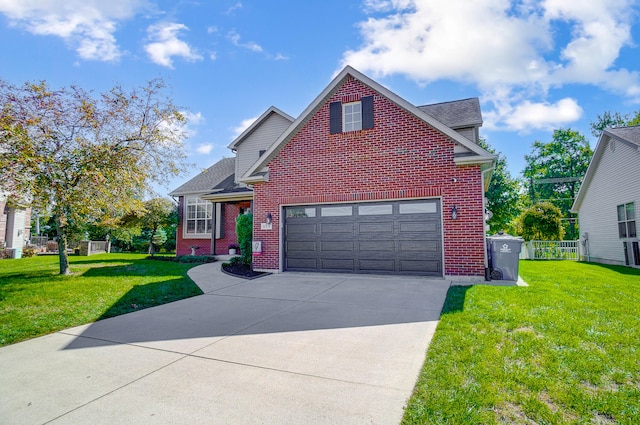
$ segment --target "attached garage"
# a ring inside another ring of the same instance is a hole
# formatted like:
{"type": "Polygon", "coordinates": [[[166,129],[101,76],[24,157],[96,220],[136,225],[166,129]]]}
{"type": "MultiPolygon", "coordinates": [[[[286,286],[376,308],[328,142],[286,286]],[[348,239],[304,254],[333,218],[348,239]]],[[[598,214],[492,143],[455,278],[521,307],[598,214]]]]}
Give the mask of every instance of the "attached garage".
{"type": "Polygon", "coordinates": [[[441,208],[439,199],[426,199],[422,200],[374,202],[294,206],[284,207],[284,270],[291,271],[371,273],[443,276],[441,208]]]}

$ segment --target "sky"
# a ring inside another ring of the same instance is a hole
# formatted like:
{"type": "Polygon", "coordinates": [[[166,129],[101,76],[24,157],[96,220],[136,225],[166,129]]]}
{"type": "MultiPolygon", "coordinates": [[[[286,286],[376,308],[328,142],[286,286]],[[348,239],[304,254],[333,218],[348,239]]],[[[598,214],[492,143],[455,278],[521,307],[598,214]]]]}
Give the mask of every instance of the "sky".
{"type": "Polygon", "coordinates": [[[591,133],[589,124],[605,111],[628,113],[640,110],[640,0],[332,0],[304,1],[282,0],[0,0],[0,78],[14,84],[45,80],[52,88],[75,85],[98,94],[118,84],[130,90],[160,76],[171,88],[169,94],[188,119],[186,146],[190,171],[155,188],[163,196],[223,157],[233,156],[227,145],[271,105],[296,118],[346,65],[350,65],[416,105],[479,97],[484,121],[480,133],[494,149],[505,155],[512,177],[519,177],[533,141],[551,142],[554,129],[569,128],[583,132],[594,149],[597,139],[591,133]]]}

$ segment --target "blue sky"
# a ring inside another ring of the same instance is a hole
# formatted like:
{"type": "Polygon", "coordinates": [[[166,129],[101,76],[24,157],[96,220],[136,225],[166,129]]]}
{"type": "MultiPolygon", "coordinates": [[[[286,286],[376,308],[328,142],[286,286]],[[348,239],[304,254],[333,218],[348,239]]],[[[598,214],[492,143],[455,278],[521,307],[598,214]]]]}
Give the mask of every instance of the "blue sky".
{"type": "Polygon", "coordinates": [[[128,88],[143,85],[152,78],[161,77],[172,86],[172,98],[189,116],[187,148],[193,171],[158,188],[163,195],[231,152],[225,147],[254,119],[272,105],[296,117],[330,81],[347,63],[417,105],[479,96],[485,121],[480,135],[506,156],[512,175],[519,176],[533,140],[550,141],[553,129],[569,127],[583,132],[595,147],[596,139],[590,134],[589,123],[606,110],[629,113],[640,109],[640,5],[638,0],[473,0],[329,0],[317,1],[201,0],[169,1],[135,0],[0,0],[0,41],[4,58],[0,62],[0,77],[12,83],[45,80],[53,87],[75,84],[98,93],[119,83],[128,88]]]}

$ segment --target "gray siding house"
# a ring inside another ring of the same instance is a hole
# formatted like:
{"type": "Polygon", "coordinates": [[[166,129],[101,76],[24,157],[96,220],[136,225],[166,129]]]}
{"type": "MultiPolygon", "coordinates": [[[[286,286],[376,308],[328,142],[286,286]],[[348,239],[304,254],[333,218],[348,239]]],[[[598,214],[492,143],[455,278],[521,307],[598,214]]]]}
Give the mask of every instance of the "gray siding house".
{"type": "Polygon", "coordinates": [[[582,245],[583,259],[608,264],[624,265],[640,268],[640,246],[637,228],[637,222],[640,217],[640,126],[606,129],[602,132],[589,167],[572,208],[572,212],[578,213],[582,245]]]}

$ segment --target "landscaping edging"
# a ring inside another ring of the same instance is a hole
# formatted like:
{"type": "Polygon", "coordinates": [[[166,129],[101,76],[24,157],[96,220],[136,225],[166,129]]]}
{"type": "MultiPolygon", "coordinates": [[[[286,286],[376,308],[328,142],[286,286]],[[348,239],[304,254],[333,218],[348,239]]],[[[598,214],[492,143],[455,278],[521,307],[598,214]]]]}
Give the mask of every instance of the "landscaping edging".
{"type": "Polygon", "coordinates": [[[220,269],[224,274],[235,277],[241,278],[247,280],[251,280],[266,276],[271,274],[272,273],[264,272],[252,272],[256,274],[252,276],[250,276],[238,274],[225,270],[224,266],[229,263],[223,263],[220,269]]]}

